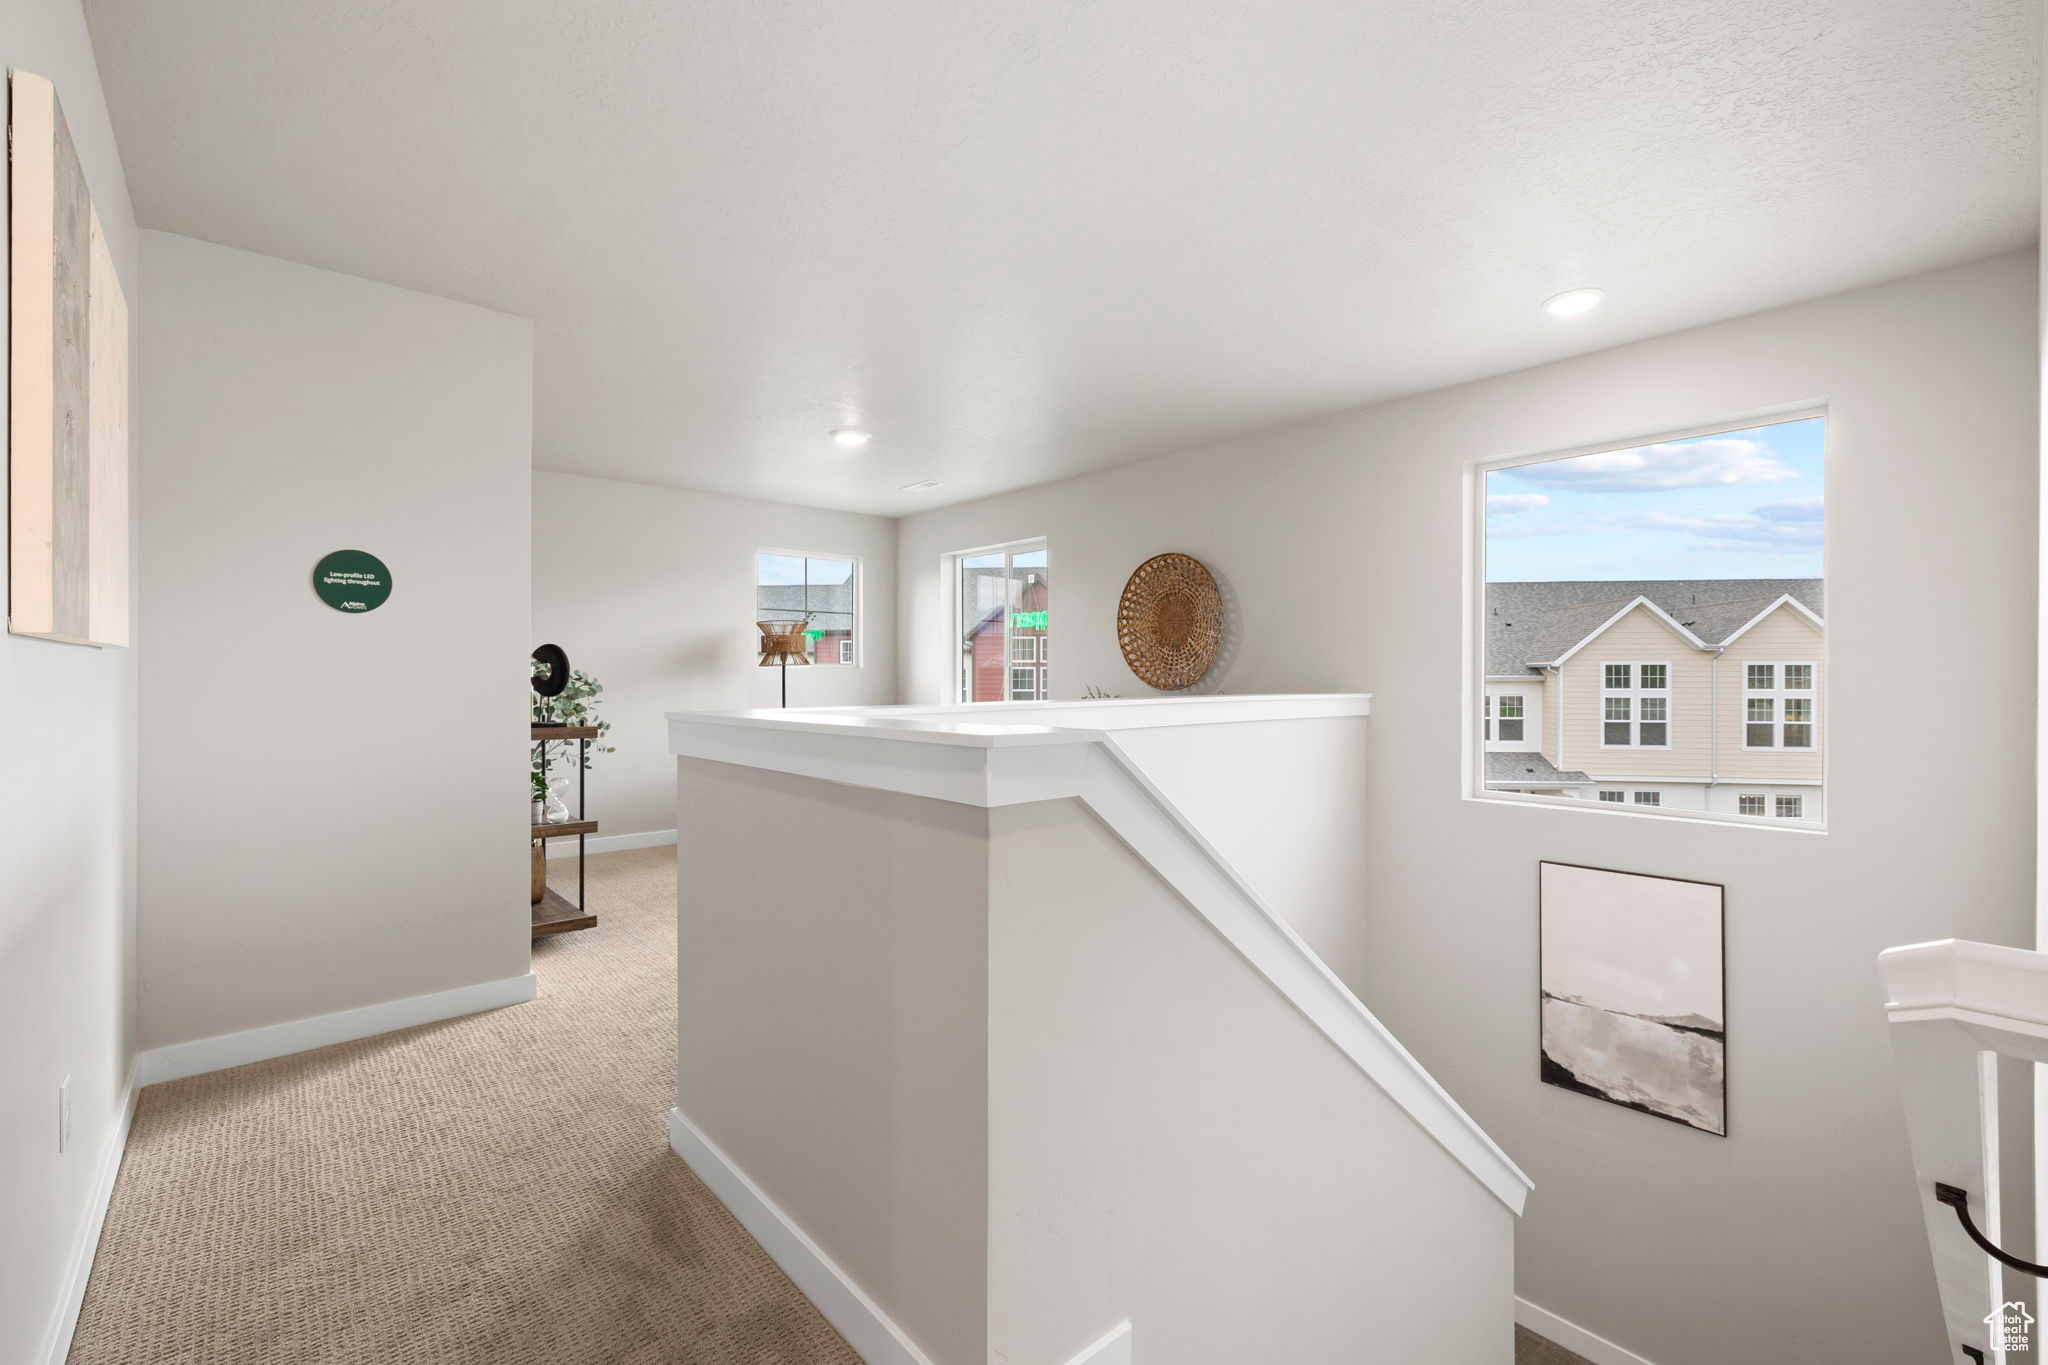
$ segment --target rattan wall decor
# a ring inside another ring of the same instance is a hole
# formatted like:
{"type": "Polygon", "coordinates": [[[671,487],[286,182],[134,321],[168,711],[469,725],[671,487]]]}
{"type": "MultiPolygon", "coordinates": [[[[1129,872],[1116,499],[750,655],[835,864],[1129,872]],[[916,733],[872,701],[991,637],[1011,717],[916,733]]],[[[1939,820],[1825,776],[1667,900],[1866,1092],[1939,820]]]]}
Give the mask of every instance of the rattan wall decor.
{"type": "Polygon", "coordinates": [[[1156,690],[1181,691],[1200,681],[1212,664],[1223,636],[1222,598],[1213,576],[1199,560],[1183,553],[1165,553],[1147,560],[1136,569],[1124,587],[1117,614],[1119,644],[1126,662],[1136,676],[1156,690]]]}

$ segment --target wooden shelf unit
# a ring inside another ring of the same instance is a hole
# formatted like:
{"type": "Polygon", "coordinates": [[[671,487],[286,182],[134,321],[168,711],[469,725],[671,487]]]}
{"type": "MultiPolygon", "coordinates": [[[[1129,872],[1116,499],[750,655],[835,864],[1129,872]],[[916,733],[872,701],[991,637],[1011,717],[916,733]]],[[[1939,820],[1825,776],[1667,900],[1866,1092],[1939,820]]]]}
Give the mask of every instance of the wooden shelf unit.
{"type": "Polygon", "coordinates": [[[532,938],[536,939],[563,933],[594,927],[597,922],[595,915],[587,914],[550,887],[545,893],[542,901],[532,907],[532,938]]]}
{"type": "MultiPolygon", "coordinates": [[[[572,902],[549,886],[539,902],[532,904],[532,939],[595,927],[598,918],[588,912],[584,838],[598,831],[599,822],[585,818],[582,766],[586,744],[600,735],[595,726],[565,726],[531,725],[529,741],[538,746],[547,742],[580,741],[576,757],[578,784],[577,820],[554,824],[538,823],[530,825],[530,843],[544,845],[548,839],[577,837],[578,902],[572,902]]],[[[544,847],[536,855],[545,860],[544,847]]]]}

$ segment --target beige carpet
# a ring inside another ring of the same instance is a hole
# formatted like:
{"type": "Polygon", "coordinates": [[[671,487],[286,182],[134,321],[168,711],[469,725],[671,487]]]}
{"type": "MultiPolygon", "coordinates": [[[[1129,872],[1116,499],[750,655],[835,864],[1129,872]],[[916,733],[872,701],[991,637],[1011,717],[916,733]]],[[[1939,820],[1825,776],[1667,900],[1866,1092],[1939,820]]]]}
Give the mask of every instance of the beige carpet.
{"type": "MultiPolygon", "coordinates": [[[[315,1363],[573,1365],[860,1365],[856,1357],[666,1145],[662,1116],[673,1100],[674,852],[664,848],[600,856],[590,862],[598,928],[535,945],[541,999],[521,1006],[148,1088],[143,1093],[75,1338],[69,1365],[311,1365],[315,1363]]],[[[1518,1328],[1515,1365],[1586,1365],[1578,1357],[1518,1328]]]]}
{"type": "Polygon", "coordinates": [[[666,1145],[663,1115],[673,1101],[674,850],[663,848],[594,857],[591,899],[601,924],[535,945],[541,998],[530,1004],[148,1088],[143,1092],[71,1353],[70,1365],[298,1365],[302,1362],[490,1362],[494,1365],[858,1365],[858,1359],[666,1145]]]}

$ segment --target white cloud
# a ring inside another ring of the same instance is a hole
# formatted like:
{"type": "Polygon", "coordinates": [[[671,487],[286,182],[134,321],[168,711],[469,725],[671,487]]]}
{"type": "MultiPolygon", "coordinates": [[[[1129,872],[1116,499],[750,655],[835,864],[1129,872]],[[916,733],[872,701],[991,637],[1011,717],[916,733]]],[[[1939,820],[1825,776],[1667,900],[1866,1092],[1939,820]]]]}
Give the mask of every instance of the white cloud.
{"type": "Polygon", "coordinates": [[[1550,536],[1608,535],[1641,532],[1667,532],[1692,539],[1687,550],[1737,551],[1747,553],[1804,553],[1821,546],[1824,540],[1823,499],[1816,497],[1769,502],[1747,513],[1706,513],[1683,515],[1662,512],[1598,513],[1549,521],[1522,520],[1489,524],[1488,537],[1498,539],[1550,536]]]}
{"type": "Polygon", "coordinates": [[[1755,509],[1756,515],[1764,520],[1778,522],[1820,522],[1824,514],[1824,497],[1816,497],[1781,500],[1765,504],[1755,509]]]}
{"type": "Polygon", "coordinates": [[[1759,441],[1743,438],[1711,438],[1679,443],[1664,443],[1515,467],[1507,473],[1519,481],[1554,488],[1588,492],[1658,492],[1676,489],[1780,482],[1798,477],[1798,472],[1783,463],[1759,441]]]}
{"type": "Polygon", "coordinates": [[[1488,514],[1508,514],[1538,509],[1550,505],[1551,499],[1546,495],[1534,493],[1517,494],[1489,494],[1486,499],[1488,514]]]}

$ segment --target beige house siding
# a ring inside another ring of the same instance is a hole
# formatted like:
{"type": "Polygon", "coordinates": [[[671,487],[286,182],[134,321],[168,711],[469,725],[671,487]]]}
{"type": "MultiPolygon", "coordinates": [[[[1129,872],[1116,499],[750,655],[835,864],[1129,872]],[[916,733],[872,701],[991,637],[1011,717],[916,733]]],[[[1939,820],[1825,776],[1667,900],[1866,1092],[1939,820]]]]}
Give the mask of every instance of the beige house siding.
{"type": "Polygon", "coordinates": [[[1583,770],[1596,777],[1705,776],[1709,770],[1711,738],[1709,656],[1640,604],[1591,638],[1563,665],[1565,710],[1561,728],[1564,751],[1562,766],[1583,770]],[[1604,666],[1609,663],[1667,664],[1671,747],[1665,750],[1602,746],[1604,666]]]}
{"type": "Polygon", "coordinates": [[[1825,690],[1828,684],[1824,666],[1822,632],[1790,606],[1781,605],[1769,617],[1753,626],[1722,654],[1719,672],[1719,712],[1721,719],[1720,776],[1724,782],[1756,781],[1819,782],[1823,775],[1823,750],[1826,743],[1825,690]],[[1752,662],[1811,663],[1815,670],[1816,747],[1810,751],[1746,750],[1744,745],[1746,665],[1752,662]]]}

